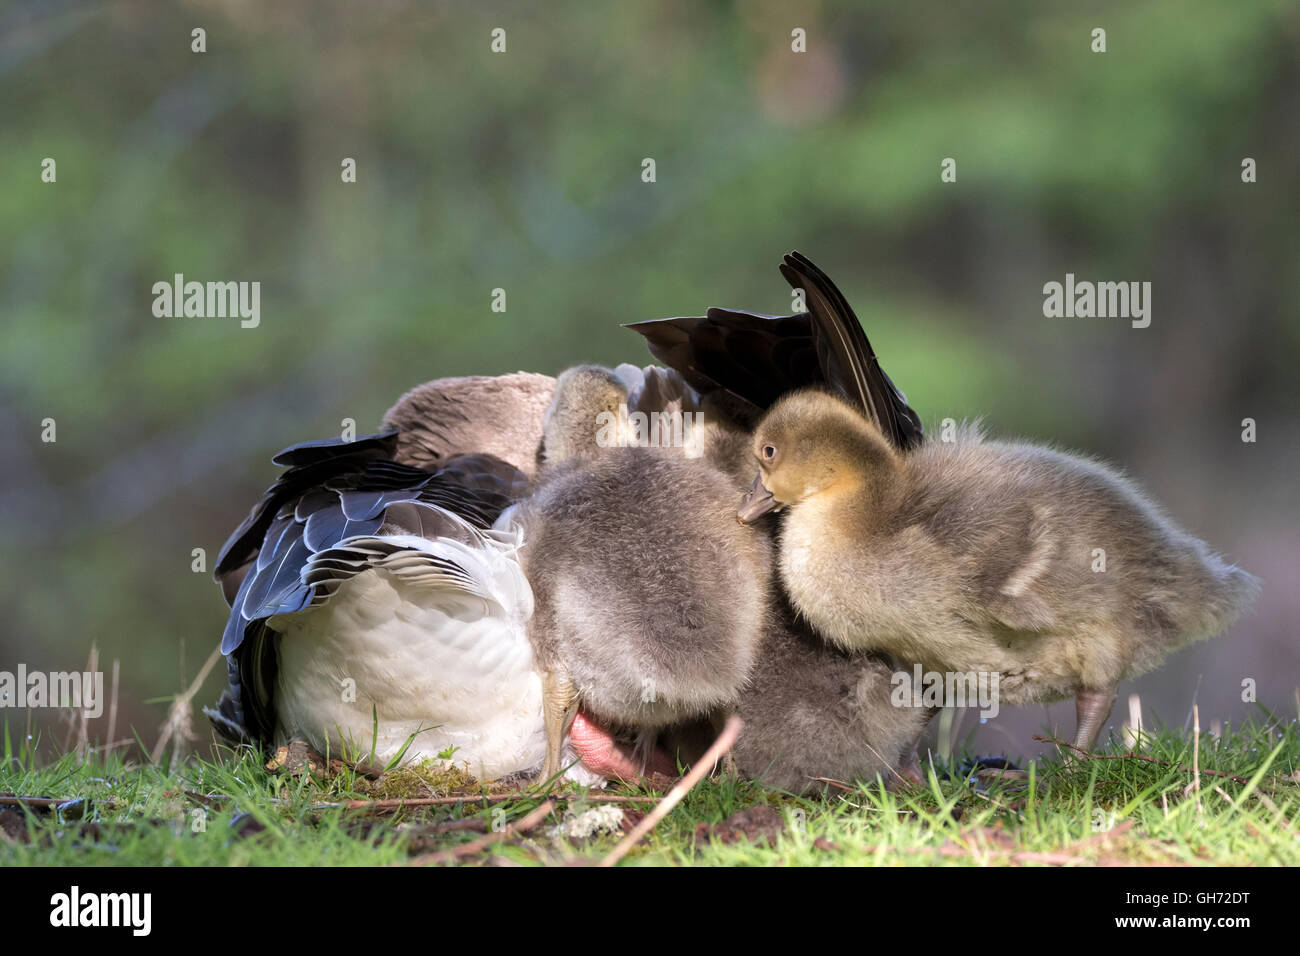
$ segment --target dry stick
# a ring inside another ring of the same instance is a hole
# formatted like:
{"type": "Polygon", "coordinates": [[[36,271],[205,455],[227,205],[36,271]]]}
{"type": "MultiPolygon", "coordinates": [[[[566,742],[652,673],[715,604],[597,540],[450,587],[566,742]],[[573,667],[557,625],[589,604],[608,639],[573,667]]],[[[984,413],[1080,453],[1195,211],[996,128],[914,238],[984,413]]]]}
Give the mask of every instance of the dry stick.
{"type": "Polygon", "coordinates": [[[1274,823],[1283,829],[1290,829],[1290,824],[1282,810],[1268,797],[1262,793],[1256,792],[1255,797],[1274,813],[1274,823]]]}
{"type": "Polygon", "coordinates": [[[168,716],[151,756],[151,761],[158,764],[167,745],[188,721],[190,703],[221,656],[220,646],[214,648],[190,686],[173,700],[168,716]]]}
{"type": "MultiPolygon", "coordinates": [[[[1168,767],[1172,767],[1186,773],[1197,772],[1193,769],[1148,756],[1131,752],[1120,754],[1108,754],[1092,753],[1057,738],[1034,735],[1032,739],[1065,747],[1091,759],[1107,760],[1132,759],[1168,767]]],[[[1250,779],[1224,772],[1209,770],[1200,770],[1200,774],[1225,778],[1244,785],[1249,785],[1250,779]]],[[[1260,786],[1256,789],[1275,794],[1276,790],[1260,786]]]]}
{"type": "MultiPolygon", "coordinates": [[[[451,796],[427,798],[399,798],[375,800],[358,800],[336,803],[314,805],[312,809],[333,808],[378,811],[423,806],[448,805],[463,802],[479,801],[491,803],[536,799],[538,795],[520,791],[508,793],[476,796],[451,796]]],[[[567,795],[549,795],[552,799],[582,801],[602,803],[652,802],[660,798],[652,796],[639,796],[584,794],[567,795]]]]}
{"type": "Polygon", "coordinates": [[[54,798],[23,796],[7,794],[0,796],[0,806],[24,806],[36,808],[53,808],[71,798],[54,798]]]}
{"type": "Polygon", "coordinates": [[[1194,776],[1193,785],[1196,803],[1196,809],[1198,816],[1202,813],[1199,759],[1199,738],[1200,732],[1198,707],[1194,702],[1193,706],[1194,738],[1193,771],[1194,776]]]}
{"type": "Polygon", "coordinates": [[[453,848],[419,856],[398,865],[424,865],[447,862],[477,853],[491,845],[513,835],[526,833],[542,822],[556,806],[555,799],[548,799],[524,817],[516,824],[508,825],[500,831],[487,834],[477,839],[453,848]]]}
{"type": "Polygon", "coordinates": [[[442,834],[466,830],[475,830],[479,832],[486,832],[487,822],[480,817],[469,817],[428,826],[422,828],[417,832],[422,835],[429,834],[442,834]]]}
{"type": "Polygon", "coordinates": [[[615,847],[598,865],[602,867],[612,867],[618,862],[672,810],[712,769],[717,762],[732,748],[743,726],[739,716],[731,715],[719,736],[686,776],[676,784],[656,807],[628,834],[615,847]]]}
{"type": "MultiPolygon", "coordinates": [[[[425,798],[398,798],[322,803],[312,804],[311,810],[338,809],[377,812],[409,808],[451,805],[460,803],[481,802],[487,804],[523,800],[537,799],[538,795],[521,791],[484,795],[461,795],[425,798]]],[[[557,800],[590,802],[595,803],[621,803],[654,802],[660,798],[654,796],[618,795],[577,793],[573,794],[547,795],[557,800]]],[[[223,796],[212,796],[186,791],[186,795],[204,804],[211,805],[218,804],[230,798],[223,796]]],[[[281,802],[273,799],[272,804],[281,802]]]]}
{"type": "Polygon", "coordinates": [[[186,790],[183,792],[185,796],[205,806],[217,809],[221,807],[230,798],[222,796],[209,796],[192,791],[186,790]]]}
{"type": "MultiPolygon", "coordinates": [[[[78,734],[76,752],[78,760],[85,762],[89,744],[88,727],[88,712],[83,698],[78,734]]],[[[98,668],[98,654],[97,645],[93,640],[87,663],[86,672],[92,679],[98,668]]],[[[83,678],[83,690],[86,683],[83,678]]]]}
{"type": "Polygon", "coordinates": [[[114,659],[112,670],[112,683],[107,738],[108,742],[105,752],[111,750],[116,746],[115,739],[118,705],[120,659],[114,659]]]}
{"type": "Polygon", "coordinates": [[[1129,695],[1128,701],[1129,711],[1129,731],[1124,735],[1128,738],[1127,742],[1130,750],[1140,746],[1143,732],[1141,701],[1140,695],[1135,693],[1129,695]]]}

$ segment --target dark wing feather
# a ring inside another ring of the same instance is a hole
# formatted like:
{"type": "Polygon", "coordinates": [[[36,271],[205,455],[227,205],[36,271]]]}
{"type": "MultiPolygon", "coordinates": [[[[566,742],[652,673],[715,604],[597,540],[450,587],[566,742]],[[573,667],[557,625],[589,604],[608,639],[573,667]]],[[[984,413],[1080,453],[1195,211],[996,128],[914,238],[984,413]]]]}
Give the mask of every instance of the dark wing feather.
{"type": "Polygon", "coordinates": [[[448,457],[438,474],[449,483],[464,489],[503,496],[513,501],[526,497],[530,490],[527,476],[516,467],[491,454],[464,454],[448,457]]]}
{"type": "Polygon", "coordinates": [[[760,413],[786,392],[820,382],[811,333],[811,324],[808,315],[772,316],[727,309],[710,308],[706,316],[647,320],[626,325],[644,336],[653,356],[676,371],[702,396],[725,391],[760,413]]]}
{"type": "Polygon", "coordinates": [[[775,316],[711,307],[706,316],[665,318],[631,323],[626,326],[644,336],[653,357],[674,370],[703,396],[725,391],[759,413],[786,393],[809,386],[827,386],[866,411],[899,448],[910,448],[921,440],[921,421],[882,369],[855,314],[834,284],[807,258],[795,251],[782,262],[781,272],[793,286],[804,290],[810,312],[787,316],[775,316]]]}
{"type": "Polygon", "coordinates": [[[298,499],[304,491],[319,485],[340,472],[355,469],[359,463],[367,460],[391,458],[397,446],[397,429],[390,428],[375,434],[362,436],[351,442],[335,439],[307,442],[284,449],[273,458],[273,463],[290,465],[289,469],[266,492],[247,517],[231,535],[219,553],[213,574],[229,599],[231,588],[223,579],[235,573],[257,555],[267,536],[267,532],[285,502],[298,499]]]}
{"type": "Polygon", "coordinates": [[[379,432],[351,439],[335,438],[305,442],[287,447],[273,457],[272,463],[292,467],[299,467],[337,459],[341,456],[391,457],[395,451],[399,429],[390,426],[379,432]]]}
{"type": "Polygon", "coordinates": [[[905,397],[884,372],[858,319],[838,289],[816,265],[796,251],[784,257],[780,270],[792,287],[802,289],[812,318],[812,334],[820,366],[828,386],[865,410],[897,448],[906,449],[915,446],[923,436],[919,415],[908,406],[905,397]]]}

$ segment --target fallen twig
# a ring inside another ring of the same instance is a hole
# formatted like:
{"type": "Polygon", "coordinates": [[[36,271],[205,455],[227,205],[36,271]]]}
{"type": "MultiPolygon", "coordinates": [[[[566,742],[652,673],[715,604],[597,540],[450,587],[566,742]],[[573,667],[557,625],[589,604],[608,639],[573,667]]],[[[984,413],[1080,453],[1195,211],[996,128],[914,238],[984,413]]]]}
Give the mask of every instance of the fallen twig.
{"type": "Polygon", "coordinates": [[[41,809],[50,809],[66,802],[70,798],[53,798],[21,796],[10,794],[0,795],[0,806],[23,806],[41,809]]]}
{"type": "Polygon", "coordinates": [[[528,832],[542,822],[556,806],[555,799],[548,799],[516,823],[508,825],[499,831],[487,834],[470,842],[451,848],[419,856],[398,865],[427,865],[448,862],[475,854],[495,843],[514,835],[528,832]]]}
{"type": "MultiPolygon", "coordinates": [[[[337,808],[376,812],[414,807],[448,805],[464,802],[496,803],[523,800],[537,799],[538,795],[520,791],[499,794],[451,796],[424,798],[399,798],[372,800],[358,800],[314,805],[312,809],[337,808]]],[[[548,794],[548,799],[600,803],[654,802],[660,798],[653,796],[583,794],[560,795],[548,794]]]]}
{"type": "Polygon", "coordinates": [[[721,733],[699,761],[695,764],[687,775],[675,785],[657,806],[600,861],[599,867],[613,867],[676,806],[712,769],[715,765],[733,746],[743,726],[741,719],[733,714],[727,721],[721,733]]]}
{"type": "MultiPolygon", "coordinates": [[[[341,809],[380,812],[410,808],[453,805],[461,803],[477,802],[489,804],[522,800],[535,800],[540,795],[521,791],[512,791],[507,793],[472,795],[468,794],[423,798],[360,799],[356,800],[311,804],[309,810],[341,809]]],[[[653,802],[661,798],[655,796],[576,793],[572,794],[547,794],[549,798],[559,801],[578,801],[594,803],[620,803],[653,802]]],[[[185,795],[202,804],[215,807],[223,805],[232,798],[222,795],[205,795],[186,790],[185,795]]],[[[290,802],[272,798],[269,803],[276,805],[290,802]]]]}

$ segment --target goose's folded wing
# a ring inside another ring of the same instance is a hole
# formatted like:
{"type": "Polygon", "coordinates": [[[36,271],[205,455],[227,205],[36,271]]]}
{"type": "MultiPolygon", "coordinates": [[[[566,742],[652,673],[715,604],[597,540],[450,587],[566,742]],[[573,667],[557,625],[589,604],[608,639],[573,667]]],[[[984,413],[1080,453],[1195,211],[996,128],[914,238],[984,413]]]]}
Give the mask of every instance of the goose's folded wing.
{"type": "MultiPolygon", "coordinates": [[[[226,738],[231,725],[242,725],[246,738],[266,740],[274,730],[275,634],[266,624],[271,618],[304,610],[328,597],[320,585],[330,578],[307,579],[312,567],[343,574],[356,556],[336,551],[339,543],[379,534],[442,538],[476,545],[489,536],[487,530],[527,481],[517,469],[488,455],[459,456],[437,473],[374,457],[390,447],[387,435],[358,438],[359,448],[336,442],[308,443],[287,450],[276,458],[290,465],[223,547],[214,576],[225,586],[233,574],[241,574],[220,648],[228,656],[230,687],[212,720],[226,738]]],[[[354,574],[364,562],[351,566],[354,574]]]]}
{"type": "Polygon", "coordinates": [[[825,383],[840,394],[864,409],[897,448],[910,449],[922,439],[922,425],[918,415],[907,403],[905,395],[896,387],[882,368],[859,321],[840,291],[812,261],[796,251],[784,257],[780,270],[792,287],[803,290],[812,323],[812,338],[825,383]]]}
{"type": "Polygon", "coordinates": [[[375,434],[361,436],[351,442],[339,439],[309,441],[285,448],[272,459],[273,463],[290,466],[271,487],[227,540],[219,553],[213,574],[229,604],[233,602],[251,562],[264,548],[275,545],[288,520],[280,516],[284,503],[296,500],[306,492],[338,474],[357,469],[365,461],[390,459],[397,446],[398,429],[390,428],[375,434]]]}
{"type": "Polygon", "coordinates": [[[344,583],[367,571],[384,570],[411,588],[445,593],[454,598],[473,598],[513,616],[518,612],[515,589],[501,590],[492,557],[496,544],[486,536],[480,535],[470,544],[445,537],[431,538],[404,534],[384,537],[353,537],[311,557],[302,572],[302,579],[313,588],[312,606],[319,606],[330,600],[344,583]]]}

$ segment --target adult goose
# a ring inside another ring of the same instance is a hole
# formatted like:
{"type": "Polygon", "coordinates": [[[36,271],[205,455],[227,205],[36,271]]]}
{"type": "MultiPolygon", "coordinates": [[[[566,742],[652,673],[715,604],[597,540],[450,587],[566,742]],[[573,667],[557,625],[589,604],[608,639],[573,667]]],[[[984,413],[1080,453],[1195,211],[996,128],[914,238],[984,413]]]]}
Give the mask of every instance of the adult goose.
{"type": "Polygon", "coordinates": [[[220,578],[242,573],[220,647],[227,656],[230,686],[212,717],[229,738],[271,743],[304,738],[316,751],[382,762],[405,749],[413,758],[448,754],[485,780],[530,770],[543,758],[540,683],[523,625],[532,614],[532,594],[518,563],[519,534],[491,527],[502,511],[527,490],[527,480],[519,469],[491,455],[453,456],[436,473],[391,461],[399,433],[392,429],[352,441],[311,442],[284,450],[274,461],[288,467],[222,549],[215,571],[220,578]]]}
{"type": "MultiPolygon", "coordinates": [[[[310,442],[287,449],[274,459],[288,468],[223,548],[214,571],[232,608],[221,646],[228,658],[230,687],[212,718],[229,736],[268,743],[297,735],[320,750],[344,748],[381,761],[404,749],[413,758],[449,753],[483,778],[530,773],[546,755],[539,670],[526,632],[534,597],[519,563],[520,529],[498,521],[508,505],[527,496],[541,449],[547,406],[557,415],[553,379],[522,375],[497,379],[441,380],[411,391],[387,414],[385,431],[351,441],[310,442]]],[[[765,380],[774,374],[789,385],[817,381],[848,392],[908,442],[919,433],[919,421],[880,368],[848,305],[817,268],[795,253],[781,271],[809,297],[810,313],[779,318],[714,309],[702,319],[675,319],[637,326],[659,355],[661,339],[671,340],[670,370],[619,368],[635,406],[724,408],[725,428],[740,438],[717,443],[718,464],[735,475],[735,449],[748,443],[747,423],[773,396],[765,380]]]]}

